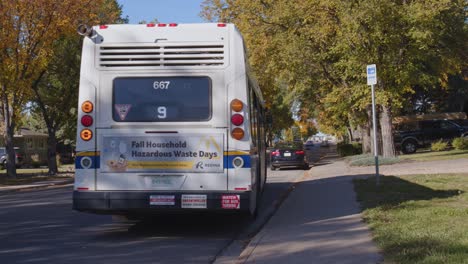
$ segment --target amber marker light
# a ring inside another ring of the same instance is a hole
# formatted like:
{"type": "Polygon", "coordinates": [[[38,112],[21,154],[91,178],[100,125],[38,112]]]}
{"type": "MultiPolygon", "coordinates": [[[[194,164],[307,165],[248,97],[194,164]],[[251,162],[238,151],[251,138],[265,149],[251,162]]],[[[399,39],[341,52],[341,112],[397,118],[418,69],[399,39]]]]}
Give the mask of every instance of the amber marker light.
{"type": "Polygon", "coordinates": [[[233,99],[231,102],[231,109],[236,112],[240,112],[243,108],[243,102],[238,99],[233,99]]]}
{"type": "Polygon", "coordinates": [[[91,113],[93,110],[93,106],[92,102],[88,101],[86,101],[82,103],[81,108],[83,112],[87,113],[91,113]]]}
{"type": "Polygon", "coordinates": [[[82,140],[87,141],[91,140],[91,139],[93,135],[92,131],[89,129],[84,129],[80,132],[80,136],[82,140]]]}
{"type": "Polygon", "coordinates": [[[240,128],[234,128],[231,133],[231,135],[234,139],[239,140],[241,140],[244,136],[244,130],[240,128]]]}

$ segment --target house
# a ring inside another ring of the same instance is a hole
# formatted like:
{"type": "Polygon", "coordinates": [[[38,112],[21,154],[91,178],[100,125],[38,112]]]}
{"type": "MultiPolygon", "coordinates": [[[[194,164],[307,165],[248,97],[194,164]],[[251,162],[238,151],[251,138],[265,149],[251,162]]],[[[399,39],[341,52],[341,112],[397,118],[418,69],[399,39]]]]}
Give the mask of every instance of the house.
{"type": "MultiPolygon", "coordinates": [[[[43,165],[47,165],[47,143],[48,135],[43,133],[33,131],[27,128],[20,128],[18,132],[14,136],[14,146],[19,148],[19,152],[23,157],[23,162],[26,166],[30,166],[36,164],[43,165]]],[[[0,147],[5,147],[4,140],[0,140],[0,147]]]]}

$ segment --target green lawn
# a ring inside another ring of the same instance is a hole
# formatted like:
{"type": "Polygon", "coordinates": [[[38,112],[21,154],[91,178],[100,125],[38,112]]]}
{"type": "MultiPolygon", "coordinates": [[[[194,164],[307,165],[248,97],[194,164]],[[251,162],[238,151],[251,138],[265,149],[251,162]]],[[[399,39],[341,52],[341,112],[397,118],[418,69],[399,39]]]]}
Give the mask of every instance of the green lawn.
{"type": "Polygon", "coordinates": [[[449,150],[447,151],[439,151],[441,152],[428,151],[418,152],[413,154],[401,155],[398,157],[402,160],[426,161],[440,160],[455,159],[464,158],[468,158],[468,150],[449,150]]]}
{"type": "Polygon", "coordinates": [[[356,193],[364,211],[364,218],[371,228],[374,238],[378,245],[383,251],[385,263],[468,263],[468,174],[445,174],[441,175],[430,175],[386,176],[382,177],[381,187],[376,187],[374,178],[354,181],[356,193]]]}
{"type": "Polygon", "coordinates": [[[69,179],[73,176],[74,170],[74,164],[63,165],[59,166],[59,174],[56,176],[47,176],[48,171],[48,167],[34,168],[17,168],[17,179],[10,179],[6,177],[6,170],[1,168],[0,173],[0,186],[11,185],[17,185],[28,184],[40,181],[62,179],[69,179]]]}
{"type": "MultiPolygon", "coordinates": [[[[371,154],[359,154],[361,155],[346,156],[345,161],[351,166],[374,166],[375,164],[375,157],[371,154]]],[[[379,165],[388,165],[395,164],[401,162],[401,161],[398,157],[388,158],[384,158],[381,156],[379,156],[379,165]]]]}
{"type": "MultiPolygon", "coordinates": [[[[379,165],[389,165],[398,163],[402,162],[413,161],[423,161],[446,160],[453,159],[468,158],[468,150],[455,150],[441,151],[439,152],[427,150],[423,150],[423,151],[412,154],[400,155],[396,157],[392,158],[384,158],[379,155],[379,165]]],[[[375,157],[371,154],[361,154],[359,155],[347,156],[345,159],[350,166],[375,166],[375,157]]]]}

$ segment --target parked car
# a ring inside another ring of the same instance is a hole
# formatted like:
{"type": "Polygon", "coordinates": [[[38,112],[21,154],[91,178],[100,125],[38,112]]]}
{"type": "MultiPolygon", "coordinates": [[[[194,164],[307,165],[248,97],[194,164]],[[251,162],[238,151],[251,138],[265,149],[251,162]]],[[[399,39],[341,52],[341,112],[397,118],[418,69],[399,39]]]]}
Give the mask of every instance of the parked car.
{"type": "Polygon", "coordinates": [[[310,140],[308,140],[304,145],[304,147],[306,151],[308,150],[312,150],[314,145],[314,142],[310,140]]]}
{"type": "Polygon", "coordinates": [[[327,139],[323,139],[320,144],[320,147],[329,147],[329,143],[327,139]]]}
{"type": "Polygon", "coordinates": [[[449,142],[455,138],[460,137],[468,137],[468,127],[460,125],[456,122],[449,120],[419,120],[421,121],[404,122],[395,126],[394,140],[396,148],[406,154],[414,153],[418,148],[429,147],[434,142],[441,140],[449,142]]]}
{"type": "MultiPolygon", "coordinates": [[[[7,157],[6,148],[4,147],[0,147],[0,166],[4,169],[6,168],[7,164],[7,157]]],[[[19,152],[19,148],[17,147],[14,148],[15,152],[15,159],[16,167],[18,168],[22,166],[23,162],[23,158],[19,152]]]]}
{"type": "Polygon", "coordinates": [[[309,168],[309,164],[303,146],[302,142],[284,142],[280,143],[277,143],[272,150],[270,155],[271,159],[270,166],[272,170],[278,169],[282,167],[298,167],[302,168],[307,169],[309,168]]]}

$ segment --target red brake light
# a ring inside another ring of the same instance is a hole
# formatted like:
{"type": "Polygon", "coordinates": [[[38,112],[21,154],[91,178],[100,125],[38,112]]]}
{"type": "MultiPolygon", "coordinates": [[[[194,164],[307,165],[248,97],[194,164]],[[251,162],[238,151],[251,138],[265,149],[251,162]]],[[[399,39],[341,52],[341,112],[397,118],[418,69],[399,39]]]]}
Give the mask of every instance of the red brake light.
{"type": "Polygon", "coordinates": [[[270,155],[275,156],[280,156],[280,152],[278,151],[274,151],[270,153],[272,154],[270,155]]]}
{"type": "Polygon", "coordinates": [[[176,27],[179,25],[176,23],[171,23],[170,22],[169,27],[176,27]]]}
{"type": "Polygon", "coordinates": [[[155,27],[155,24],[153,23],[149,23],[145,26],[150,27],[155,27]]]}
{"type": "Polygon", "coordinates": [[[160,23],[159,22],[158,27],[165,27],[168,25],[164,23],[160,23]]]}
{"type": "Polygon", "coordinates": [[[220,27],[226,27],[226,24],[224,23],[218,23],[217,26],[220,27]]]}
{"type": "Polygon", "coordinates": [[[99,28],[102,29],[106,29],[109,27],[106,25],[100,25],[99,28]]]}
{"type": "Polygon", "coordinates": [[[303,155],[306,153],[302,150],[299,150],[295,152],[295,154],[299,155],[303,155]]]}
{"type": "Polygon", "coordinates": [[[92,125],[93,123],[93,118],[89,115],[86,115],[82,116],[81,120],[81,124],[86,127],[88,127],[92,125]]]}
{"type": "Polygon", "coordinates": [[[235,126],[239,126],[243,124],[244,120],[243,116],[239,114],[234,114],[231,118],[232,125],[233,123],[235,126]]]}

